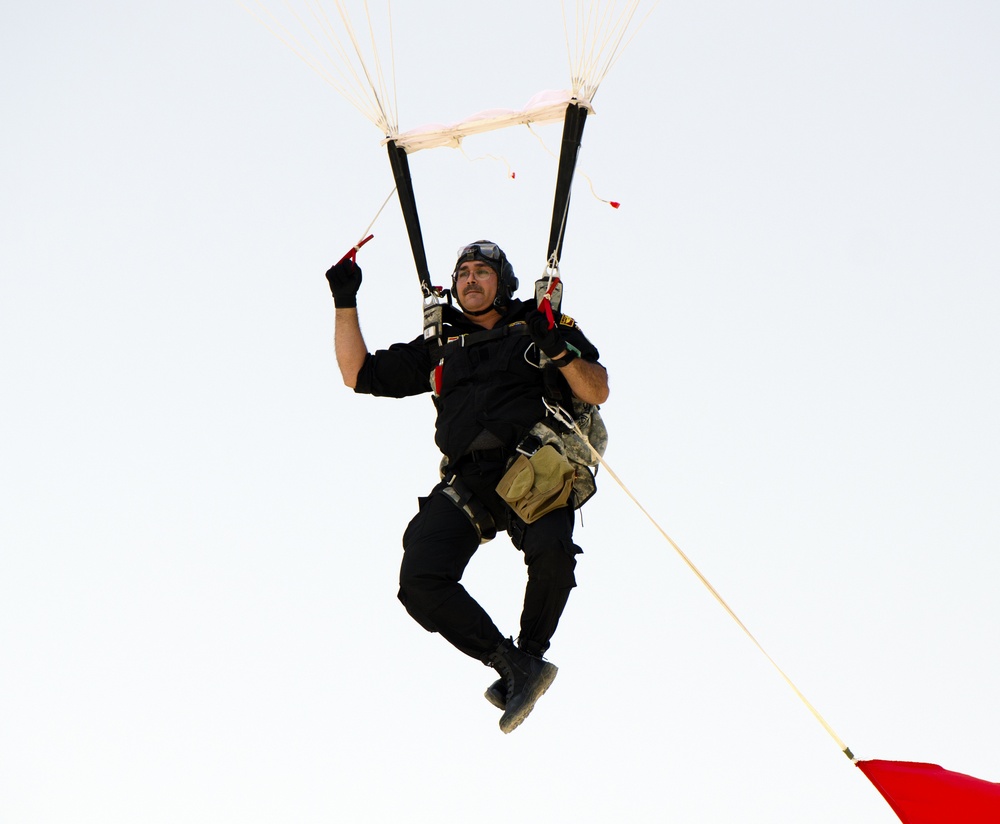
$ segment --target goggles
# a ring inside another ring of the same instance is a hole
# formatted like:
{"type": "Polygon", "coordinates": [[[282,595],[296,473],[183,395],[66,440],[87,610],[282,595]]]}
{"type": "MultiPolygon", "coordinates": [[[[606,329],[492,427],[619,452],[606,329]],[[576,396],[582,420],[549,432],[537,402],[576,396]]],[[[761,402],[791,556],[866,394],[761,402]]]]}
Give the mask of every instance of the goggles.
{"type": "Polygon", "coordinates": [[[493,243],[485,242],[477,242],[461,247],[458,251],[457,258],[460,262],[464,259],[483,258],[493,261],[499,262],[503,257],[503,253],[499,246],[493,243]]]}

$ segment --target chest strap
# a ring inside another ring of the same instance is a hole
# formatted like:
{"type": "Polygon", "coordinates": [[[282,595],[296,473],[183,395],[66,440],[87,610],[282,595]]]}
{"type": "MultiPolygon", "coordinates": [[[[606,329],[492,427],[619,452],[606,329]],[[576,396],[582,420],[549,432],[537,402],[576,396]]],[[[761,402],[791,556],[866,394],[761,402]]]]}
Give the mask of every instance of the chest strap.
{"type": "Polygon", "coordinates": [[[442,359],[455,350],[488,341],[502,338],[512,335],[528,334],[527,325],[524,321],[515,321],[515,322],[491,329],[454,336],[442,337],[429,343],[431,357],[435,359],[442,359]]]}
{"type": "Polygon", "coordinates": [[[523,320],[490,329],[456,336],[444,337],[426,338],[429,348],[432,361],[437,361],[430,375],[430,382],[433,395],[436,399],[440,395],[442,387],[443,369],[445,358],[448,354],[462,348],[480,343],[513,335],[527,334],[527,325],[523,320]]]}

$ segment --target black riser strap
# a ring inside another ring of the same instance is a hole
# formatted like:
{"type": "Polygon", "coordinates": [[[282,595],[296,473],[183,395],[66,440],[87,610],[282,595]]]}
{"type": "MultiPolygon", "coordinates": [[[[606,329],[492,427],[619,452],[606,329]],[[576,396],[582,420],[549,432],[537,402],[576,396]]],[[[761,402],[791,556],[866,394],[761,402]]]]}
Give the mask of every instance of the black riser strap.
{"type": "Polygon", "coordinates": [[[393,174],[415,264],[423,293],[428,296],[432,287],[412,183],[405,150],[398,146],[392,141],[388,141],[387,147],[393,174]]]}
{"type": "Polygon", "coordinates": [[[588,110],[579,104],[570,103],[566,109],[558,169],[548,250],[547,262],[558,264],[561,255],[573,179],[588,110]]]}

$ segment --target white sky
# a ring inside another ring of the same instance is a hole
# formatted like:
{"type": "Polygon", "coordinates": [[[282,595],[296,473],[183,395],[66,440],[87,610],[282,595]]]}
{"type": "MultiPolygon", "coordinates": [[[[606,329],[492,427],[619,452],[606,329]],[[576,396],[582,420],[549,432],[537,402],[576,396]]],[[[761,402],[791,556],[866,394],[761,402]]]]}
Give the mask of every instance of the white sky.
{"type": "MultiPolygon", "coordinates": [[[[430,401],[357,398],[341,386],[332,351],[333,308],[322,272],[352,244],[393,186],[377,131],[235,4],[90,2],[7,5],[0,28],[0,415],[0,820],[14,822],[160,822],[499,821],[596,822],[896,822],[894,814],[608,476],[584,512],[578,582],[550,654],[561,675],[524,727],[504,737],[481,694],[494,674],[415,625],[394,598],[402,529],[437,474],[430,401]]],[[[1000,8],[994,2],[761,2],[663,2],[600,89],[580,160],[601,195],[624,203],[616,213],[577,184],[564,255],[565,306],[598,345],[612,376],[609,461],[859,757],[924,761],[1000,781],[997,581],[1000,576],[1000,285],[1000,8]]],[[[569,85],[559,4],[433,2],[395,7],[400,126],[458,119],[485,107],[519,107],[539,90],[569,85]]],[[[541,272],[556,164],[525,129],[468,140],[467,155],[502,154],[518,174],[441,149],[410,157],[432,270],[443,283],[458,245],[484,235],[503,244],[525,284],[541,272]]],[[[373,348],[420,333],[419,293],[397,205],[390,204],[363,253],[362,325],[373,348]]],[[[524,573],[520,556],[502,538],[480,550],[466,581],[504,630],[515,634],[524,573]]],[[[539,132],[556,149],[559,126],[539,132]]]]}

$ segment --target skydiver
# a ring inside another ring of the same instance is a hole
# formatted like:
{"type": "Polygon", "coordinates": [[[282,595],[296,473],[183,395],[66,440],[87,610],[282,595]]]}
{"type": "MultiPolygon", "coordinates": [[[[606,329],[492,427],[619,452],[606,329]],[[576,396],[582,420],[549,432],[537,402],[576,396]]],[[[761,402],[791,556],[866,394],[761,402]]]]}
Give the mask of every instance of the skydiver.
{"type": "Polygon", "coordinates": [[[534,303],[513,297],[519,283],[502,249],[488,241],[478,241],[461,248],[451,278],[456,307],[444,305],[444,340],[462,335],[462,340],[434,353],[423,337],[370,354],[360,330],[357,300],[363,273],[352,259],[345,259],[326,272],[335,303],[335,351],[344,383],[357,393],[398,398],[432,391],[437,412],[435,441],[443,453],[441,479],[419,503],[419,510],[405,530],[398,597],[410,615],[428,631],[439,633],[460,651],[496,669],[501,677],[486,690],[485,698],[504,712],[499,725],[505,734],[519,726],[554,679],[558,667],[543,659],[575,582],[576,555],[582,551],[573,541],[574,500],[542,514],[520,516],[504,498],[496,490],[513,460],[539,447],[527,434],[545,414],[546,373],[585,404],[602,404],[609,395],[607,371],[598,361],[598,352],[571,318],[556,313],[554,326],[534,303]],[[506,531],[527,565],[527,581],[517,643],[505,636],[459,581],[478,546],[500,531],[506,531]],[[542,352],[559,368],[538,368],[542,352]]]}

